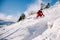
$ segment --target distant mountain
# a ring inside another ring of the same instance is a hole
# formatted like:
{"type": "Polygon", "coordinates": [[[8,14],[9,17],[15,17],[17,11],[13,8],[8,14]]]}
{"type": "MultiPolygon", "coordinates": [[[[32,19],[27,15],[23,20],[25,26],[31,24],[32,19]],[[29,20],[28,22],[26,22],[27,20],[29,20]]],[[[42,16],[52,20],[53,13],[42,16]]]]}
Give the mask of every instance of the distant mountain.
{"type": "Polygon", "coordinates": [[[13,24],[15,22],[9,21],[0,20],[0,28],[5,25],[7,26],[13,24]]]}

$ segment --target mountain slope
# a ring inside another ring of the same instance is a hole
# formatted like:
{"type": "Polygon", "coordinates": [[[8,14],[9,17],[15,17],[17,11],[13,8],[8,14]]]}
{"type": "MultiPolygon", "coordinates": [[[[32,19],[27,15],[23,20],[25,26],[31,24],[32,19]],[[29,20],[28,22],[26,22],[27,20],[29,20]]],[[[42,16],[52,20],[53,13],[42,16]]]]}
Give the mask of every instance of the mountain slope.
{"type": "MultiPolygon", "coordinates": [[[[60,40],[60,15],[59,17],[60,11],[59,12],[60,8],[60,4],[59,4],[54,6],[56,7],[51,10],[55,9],[53,10],[55,10],[54,13],[55,16],[54,16],[56,19],[53,18],[54,20],[51,19],[49,23],[51,23],[49,25],[47,30],[43,33],[41,34],[43,35],[40,35],[32,40],[38,40],[36,39],[41,40],[60,40]],[[51,26],[50,25],[53,25],[52,28],[50,28],[51,26]]],[[[52,10],[52,12],[53,12],[53,11],[52,10]]]]}
{"type": "Polygon", "coordinates": [[[60,40],[60,18],[58,18],[54,23],[52,28],[51,29],[47,29],[43,34],[38,36],[39,37],[37,37],[32,40],[38,40],[36,39],[41,40],[60,40]]]}
{"type": "Polygon", "coordinates": [[[33,39],[33,40],[37,40],[38,38],[39,40],[44,40],[44,38],[46,38],[49,37],[50,34],[49,34],[50,33],[49,31],[51,31],[51,34],[52,32],[55,32],[54,29],[56,27],[54,25],[56,25],[54,23],[56,21],[56,19],[60,18],[60,4],[56,4],[56,5],[48,9],[43,10],[43,13],[44,13],[45,17],[42,17],[42,18],[35,18],[36,14],[33,14],[32,16],[30,16],[24,20],[22,20],[22,21],[18,22],[9,26],[6,26],[7,27],[1,28],[2,29],[1,31],[3,31],[0,33],[0,39],[2,40],[3,39],[4,40],[4,39],[7,39],[7,40],[32,40],[33,39]],[[52,29],[50,29],[50,27],[51,25],[53,25],[52,29]],[[5,29],[4,31],[3,29],[5,29]],[[36,36],[37,38],[35,38],[36,36]],[[46,36],[48,36],[46,37],[46,36]],[[50,26],[49,25],[50,25],[50,26]],[[53,30],[53,31],[52,31],[53,30]],[[46,33],[47,33],[47,34],[46,33]],[[38,36],[39,35],[39,36],[38,36]],[[38,37],[37,36],[38,36],[38,37]],[[34,38],[35,38],[35,39],[34,38]]]}

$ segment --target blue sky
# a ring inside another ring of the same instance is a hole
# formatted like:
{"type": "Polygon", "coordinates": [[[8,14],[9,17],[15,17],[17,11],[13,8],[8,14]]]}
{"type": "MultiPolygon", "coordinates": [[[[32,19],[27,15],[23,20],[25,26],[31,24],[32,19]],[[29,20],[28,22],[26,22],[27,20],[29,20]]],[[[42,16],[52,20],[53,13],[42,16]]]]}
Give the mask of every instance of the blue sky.
{"type": "Polygon", "coordinates": [[[16,15],[19,11],[21,13],[25,11],[27,8],[28,4],[30,4],[34,2],[34,0],[0,0],[0,12],[4,13],[8,15],[16,15]]]}
{"type": "MultiPolygon", "coordinates": [[[[17,16],[17,14],[22,13],[27,9],[28,5],[28,4],[32,4],[37,0],[0,0],[0,12],[5,14],[8,15],[12,15],[17,16]]],[[[57,0],[50,0],[52,1],[48,0],[50,1],[46,0],[42,0],[46,3],[50,2],[52,6],[54,4],[55,4],[57,0]]]]}

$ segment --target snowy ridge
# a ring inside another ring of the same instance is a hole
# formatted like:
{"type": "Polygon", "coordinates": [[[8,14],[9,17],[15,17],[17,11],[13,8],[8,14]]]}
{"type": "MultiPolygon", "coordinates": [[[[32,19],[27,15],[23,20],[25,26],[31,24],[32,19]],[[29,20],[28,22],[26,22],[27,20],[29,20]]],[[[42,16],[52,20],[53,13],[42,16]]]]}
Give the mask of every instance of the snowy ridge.
{"type": "Polygon", "coordinates": [[[55,16],[54,16],[55,18],[53,18],[54,19],[54,21],[53,20],[50,20],[51,22],[53,22],[52,26],[53,25],[52,28],[49,28],[46,31],[42,33],[42,35],[40,35],[32,40],[37,40],[38,39],[38,40],[60,40],[60,16],[58,14],[60,14],[60,11],[59,10],[60,10],[60,4],[56,5],[55,8],[53,8],[52,10],[55,10],[55,12],[53,11],[53,12],[56,13],[54,14],[55,16]],[[56,18],[56,19],[55,19],[56,18]]]}
{"type": "Polygon", "coordinates": [[[47,29],[42,35],[40,35],[34,39],[32,40],[38,40],[36,39],[41,40],[60,40],[60,26],[59,28],[60,24],[60,18],[58,18],[54,23],[52,28],[51,29],[47,29]]]}

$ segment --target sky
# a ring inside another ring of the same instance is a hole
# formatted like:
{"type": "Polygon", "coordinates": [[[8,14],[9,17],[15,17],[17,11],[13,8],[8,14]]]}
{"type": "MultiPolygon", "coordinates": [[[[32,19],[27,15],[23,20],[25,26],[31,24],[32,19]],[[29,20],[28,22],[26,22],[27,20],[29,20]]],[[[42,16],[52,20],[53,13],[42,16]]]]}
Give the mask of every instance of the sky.
{"type": "Polygon", "coordinates": [[[34,2],[34,0],[0,0],[0,12],[1,12],[8,15],[16,15],[16,14],[24,12],[27,8],[28,4],[30,4],[34,2]]]}
{"type": "MultiPolygon", "coordinates": [[[[8,15],[12,15],[17,17],[19,15],[24,12],[27,8],[29,4],[33,4],[33,3],[37,1],[35,0],[0,0],[0,13],[2,13],[8,15]]],[[[54,5],[55,4],[57,0],[43,0],[43,2],[47,3],[51,3],[49,4],[54,5]]]]}

